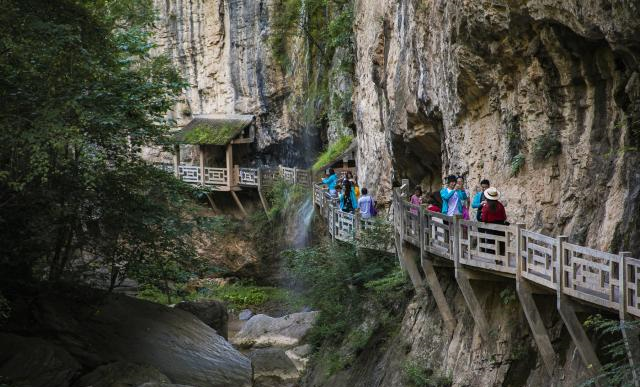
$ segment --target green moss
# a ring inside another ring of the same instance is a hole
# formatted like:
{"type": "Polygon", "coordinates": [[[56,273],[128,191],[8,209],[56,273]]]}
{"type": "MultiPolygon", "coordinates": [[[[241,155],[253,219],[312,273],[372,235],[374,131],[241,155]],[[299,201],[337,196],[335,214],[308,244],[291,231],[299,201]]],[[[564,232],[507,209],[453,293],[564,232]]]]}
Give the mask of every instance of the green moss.
{"type": "Polygon", "coordinates": [[[214,130],[204,123],[194,128],[184,135],[184,142],[191,144],[202,144],[225,145],[235,137],[241,129],[236,126],[230,125],[224,125],[214,130]]]}
{"type": "Polygon", "coordinates": [[[561,153],[562,146],[555,133],[550,132],[539,136],[535,140],[533,146],[532,152],[533,160],[538,162],[542,161],[547,160],[561,153]]]}
{"type": "Polygon", "coordinates": [[[314,164],[312,168],[314,172],[316,172],[333,161],[345,151],[350,146],[354,136],[348,135],[343,135],[339,140],[329,146],[329,148],[321,154],[319,156],[314,164]]]}
{"type": "Polygon", "coordinates": [[[525,163],[525,156],[521,153],[518,154],[512,158],[511,163],[511,176],[516,176],[520,171],[524,165],[525,163]]]}

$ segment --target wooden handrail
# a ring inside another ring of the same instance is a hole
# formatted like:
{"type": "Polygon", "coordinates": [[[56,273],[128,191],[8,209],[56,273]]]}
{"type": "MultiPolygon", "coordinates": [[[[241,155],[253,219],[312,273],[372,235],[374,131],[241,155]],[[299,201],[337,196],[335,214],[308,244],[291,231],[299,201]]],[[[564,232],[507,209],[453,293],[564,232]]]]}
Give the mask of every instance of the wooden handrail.
{"type": "MultiPolygon", "coordinates": [[[[633,316],[640,317],[640,259],[630,257],[625,254],[613,254],[565,242],[565,237],[554,238],[527,230],[517,225],[506,226],[458,219],[439,213],[432,212],[407,202],[396,188],[393,193],[394,223],[395,235],[403,242],[414,246],[422,252],[433,254],[453,261],[456,249],[460,265],[478,268],[515,279],[516,274],[552,291],[558,290],[563,294],[593,305],[615,311],[623,310],[633,316]]],[[[340,211],[335,200],[329,198],[321,184],[314,184],[314,203],[321,209],[320,213],[327,219],[331,235],[337,240],[352,241],[368,226],[358,227],[358,215],[340,211]]]]}

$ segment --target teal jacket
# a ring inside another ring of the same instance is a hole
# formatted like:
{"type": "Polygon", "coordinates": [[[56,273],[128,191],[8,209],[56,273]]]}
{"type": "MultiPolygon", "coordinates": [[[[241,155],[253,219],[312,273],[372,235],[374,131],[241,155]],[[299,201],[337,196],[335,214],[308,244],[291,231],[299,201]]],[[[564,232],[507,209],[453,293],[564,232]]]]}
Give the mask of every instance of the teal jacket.
{"type": "Polygon", "coordinates": [[[455,192],[458,192],[458,199],[459,197],[458,206],[458,213],[462,214],[463,202],[468,199],[466,192],[463,190],[453,190],[449,191],[447,187],[443,187],[440,192],[442,200],[442,213],[447,215],[448,209],[448,200],[452,197],[455,192]]]}
{"type": "MultiPolygon", "coordinates": [[[[358,203],[356,199],[355,191],[356,190],[352,187],[350,191],[351,200],[353,207],[354,210],[358,208],[358,203]]],[[[344,210],[344,192],[339,195],[340,206],[340,210],[344,210]]]]}
{"type": "Polygon", "coordinates": [[[476,209],[479,208],[480,208],[481,202],[482,202],[483,192],[479,192],[474,195],[474,197],[471,206],[476,209]]]}
{"type": "Polygon", "coordinates": [[[322,183],[326,184],[328,187],[328,191],[335,190],[338,178],[335,173],[326,178],[322,179],[322,183]]]}

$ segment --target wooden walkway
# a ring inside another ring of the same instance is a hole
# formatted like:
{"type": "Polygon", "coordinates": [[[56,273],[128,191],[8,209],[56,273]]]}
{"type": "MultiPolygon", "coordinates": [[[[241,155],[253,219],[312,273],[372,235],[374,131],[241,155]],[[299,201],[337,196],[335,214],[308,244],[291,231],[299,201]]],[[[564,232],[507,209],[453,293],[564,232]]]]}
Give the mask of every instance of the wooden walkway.
{"type": "MultiPolygon", "coordinates": [[[[403,268],[409,275],[418,294],[425,292],[427,287],[432,291],[441,315],[450,334],[455,330],[456,322],[438,281],[434,267],[447,266],[454,268],[456,280],[465,299],[481,336],[486,341],[492,341],[489,322],[469,280],[511,279],[516,282],[517,293],[546,369],[551,376],[557,370],[557,358],[537,307],[534,294],[552,294],[556,296],[556,307],[589,371],[595,376],[602,366],[575,312],[579,303],[619,314],[630,361],[638,368],[640,357],[640,347],[637,330],[631,330],[623,322],[640,317],[640,260],[623,251],[615,255],[570,243],[564,236],[552,237],[526,230],[522,224],[507,226],[464,220],[429,211],[420,206],[411,205],[400,190],[396,189],[393,195],[393,221],[397,248],[403,268]],[[417,266],[418,262],[422,268],[422,273],[417,266]]],[[[372,222],[364,221],[356,214],[345,213],[339,210],[336,200],[329,197],[321,185],[314,185],[314,201],[321,214],[327,221],[329,232],[336,240],[351,241],[372,222]]],[[[636,387],[640,384],[636,374],[636,387]]]]}

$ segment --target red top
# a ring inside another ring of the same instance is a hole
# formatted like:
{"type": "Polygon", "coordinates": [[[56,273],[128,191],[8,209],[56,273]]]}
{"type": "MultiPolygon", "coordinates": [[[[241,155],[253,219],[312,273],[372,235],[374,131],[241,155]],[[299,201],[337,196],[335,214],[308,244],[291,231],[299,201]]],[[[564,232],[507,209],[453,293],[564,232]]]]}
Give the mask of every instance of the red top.
{"type": "Polygon", "coordinates": [[[431,204],[427,206],[427,210],[429,211],[436,212],[440,213],[441,212],[441,208],[436,205],[432,204],[431,204]]]}
{"type": "Polygon", "coordinates": [[[495,211],[491,211],[489,207],[491,207],[487,201],[482,207],[481,218],[483,222],[490,223],[499,223],[503,222],[507,219],[505,210],[503,205],[498,201],[496,201],[495,211]]]}

